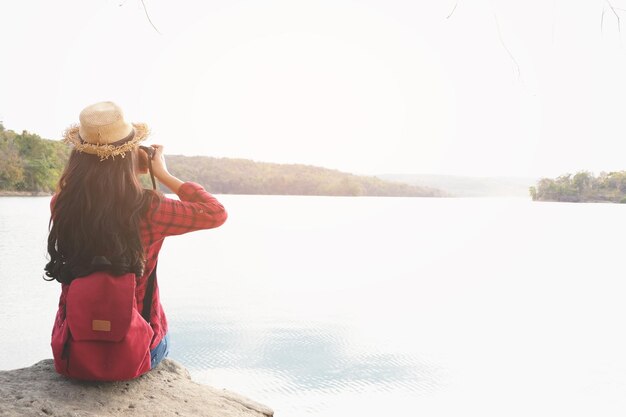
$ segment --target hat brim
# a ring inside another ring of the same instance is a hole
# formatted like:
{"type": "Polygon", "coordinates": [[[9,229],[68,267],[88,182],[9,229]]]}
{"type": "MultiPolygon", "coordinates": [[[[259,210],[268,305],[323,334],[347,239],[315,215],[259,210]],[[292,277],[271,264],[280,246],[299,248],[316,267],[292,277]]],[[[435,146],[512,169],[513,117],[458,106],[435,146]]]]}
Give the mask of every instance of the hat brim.
{"type": "Polygon", "coordinates": [[[63,142],[72,146],[76,151],[91,154],[98,155],[102,161],[110,157],[120,156],[123,158],[127,152],[129,152],[138,146],[138,144],[146,139],[150,132],[146,123],[132,123],[135,133],[132,139],[119,146],[115,146],[108,144],[95,144],[83,142],[79,135],[79,125],[73,125],[67,128],[63,135],[63,142]]]}

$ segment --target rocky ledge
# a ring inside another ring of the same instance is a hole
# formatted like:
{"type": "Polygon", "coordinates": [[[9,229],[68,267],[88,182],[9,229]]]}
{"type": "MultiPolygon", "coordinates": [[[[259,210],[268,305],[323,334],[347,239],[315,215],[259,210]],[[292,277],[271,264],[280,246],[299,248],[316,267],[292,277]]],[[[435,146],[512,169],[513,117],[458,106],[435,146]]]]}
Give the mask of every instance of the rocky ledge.
{"type": "Polygon", "coordinates": [[[164,416],[258,417],[273,416],[273,411],[269,408],[232,392],[216,389],[193,382],[187,370],[175,361],[166,358],[160,365],[148,373],[132,381],[108,383],[84,382],[67,379],[55,372],[52,360],[44,360],[30,367],[26,368],[0,372],[0,416],[88,417],[125,416],[164,416]]]}

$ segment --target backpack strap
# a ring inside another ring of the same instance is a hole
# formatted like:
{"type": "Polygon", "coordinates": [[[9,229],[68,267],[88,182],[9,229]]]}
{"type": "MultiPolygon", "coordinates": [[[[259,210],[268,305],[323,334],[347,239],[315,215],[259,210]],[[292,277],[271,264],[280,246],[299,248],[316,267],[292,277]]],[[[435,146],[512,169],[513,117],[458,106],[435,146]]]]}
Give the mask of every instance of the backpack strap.
{"type": "Polygon", "coordinates": [[[151,312],[153,295],[154,291],[156,277],[157,263],[154,268],[148,279],[146,290],[143,303],[142,316],[146,321],[146,322],[150,323],[151,312]]]}

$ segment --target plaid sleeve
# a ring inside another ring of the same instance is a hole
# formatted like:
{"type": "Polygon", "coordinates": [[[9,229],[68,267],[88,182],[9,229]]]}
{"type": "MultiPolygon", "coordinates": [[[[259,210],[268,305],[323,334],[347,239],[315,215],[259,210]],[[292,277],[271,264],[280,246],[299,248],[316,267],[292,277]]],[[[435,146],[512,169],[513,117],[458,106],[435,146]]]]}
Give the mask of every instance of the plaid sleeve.
{"type": "Polygon", "coordinates": [[[192,182],[185,182],[178,191],[179,200],[163,197],[159,205],[153,212],[151,219],[151,228],[153,233],[158,236],[163,237],[174,235],[178,235],[197,230],[215,228],[223,224],[227,218],[227,212],[219,201],[200,185],[192,182]]]}

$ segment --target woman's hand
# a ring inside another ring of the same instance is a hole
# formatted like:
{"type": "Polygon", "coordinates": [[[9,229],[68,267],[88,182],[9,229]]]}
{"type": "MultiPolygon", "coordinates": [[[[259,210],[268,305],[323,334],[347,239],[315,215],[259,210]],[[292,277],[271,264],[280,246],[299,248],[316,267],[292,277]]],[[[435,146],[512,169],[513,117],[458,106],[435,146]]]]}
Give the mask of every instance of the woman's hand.
{"type": "Polygon", "coordinates": [[[153,144],[150,146],[156,151],[152,159],[152,168],[153,174],[159,181],[163,178],[169,175],[166,164],[163,152],[164,148],[163,145],[153,144]]]}
{"type": "Polygon", "coordinates": [[[183,182],[177,178],[171,175],[167,169],[165,158],[163,152],[164,148],[163,145],[153,144],[151,146],[155,149],[155,153],[152,159],[152,169],[154,177],[158,179],[160,183],[161,183],[167,187],[176,194],[183,182]]]}

